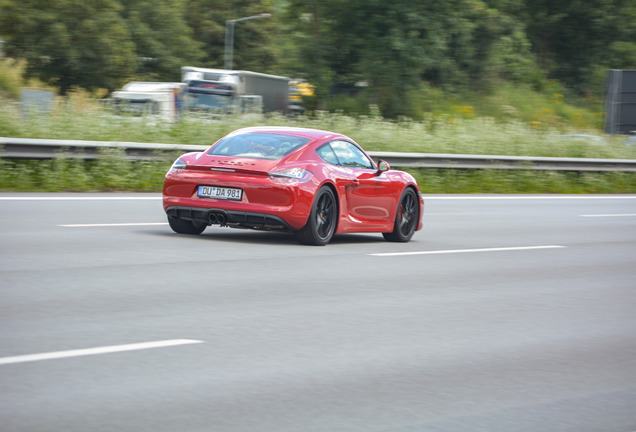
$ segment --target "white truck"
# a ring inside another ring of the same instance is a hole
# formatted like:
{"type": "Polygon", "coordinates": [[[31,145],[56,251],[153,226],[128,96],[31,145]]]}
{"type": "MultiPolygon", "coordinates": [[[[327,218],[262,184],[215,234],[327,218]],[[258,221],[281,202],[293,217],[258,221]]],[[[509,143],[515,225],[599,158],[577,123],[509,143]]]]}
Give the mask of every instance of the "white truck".
{"type": "Polygon", "coordinates": [[[113,92],[109,101],[111,108],[118,112],[138,116],[146,115],[155,116],[165,121],[174,122],[178,120],[181,111],[183,107],[185,83],[181,82],[130,82],[123,87],[122,90],[113,92]]]}
{"type": "Polygon", "coordinates": [[[248,71],[236,70],[214,69],[185,66],[181,68],[182,80],[186,85],[184,90],[185,96],[185,109],[189,112],[201,112],[209,114],[229,114],[279,111],[284,113],[288,108],[289,78],[285,77],[248,71]]]}

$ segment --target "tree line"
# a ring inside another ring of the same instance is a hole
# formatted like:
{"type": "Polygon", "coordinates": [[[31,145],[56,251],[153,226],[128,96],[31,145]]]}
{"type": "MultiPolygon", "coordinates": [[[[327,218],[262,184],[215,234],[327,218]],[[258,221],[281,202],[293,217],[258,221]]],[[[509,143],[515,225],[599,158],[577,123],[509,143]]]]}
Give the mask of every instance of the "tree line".
{"type": "Polygon", "coordinates": [[[636,68],[636,4],[629,0],[218,0],[0,0],[0,38],[4,40],[4,57],[26,60],[26,74],[55,86],[62,95],[75,88],[114,90],[129,80],[178,81],[181,65],[223,68],[226,20],[269,13],[272,17],[235,23],[234,68],[308,79],[315,86],[319,102],[335,92],[362,95],[366,102],[376,103],[387,118],[411,114],[418,97],[426,88],[439,88],[448,93],[467,91],[488,92],[503,80],[539,89],[554,78],[578,94],[598,93],[603,71],[609,68],[636,68]]]}

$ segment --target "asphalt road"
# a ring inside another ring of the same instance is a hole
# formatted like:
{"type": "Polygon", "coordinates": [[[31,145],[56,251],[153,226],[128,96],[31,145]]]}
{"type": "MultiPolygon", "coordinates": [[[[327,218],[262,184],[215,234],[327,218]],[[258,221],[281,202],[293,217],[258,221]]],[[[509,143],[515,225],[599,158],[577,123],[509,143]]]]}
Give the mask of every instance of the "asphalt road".
{"type": "Polygon", "coordinates": [[[52,431],[387,432],[451,431],[472,432],[636,432],[636,196],[426,196],[425,226],[409,244],[386,243],[380,235],[341,235],[326,247],[301,246],[286,234],[208,228],[201,237],[174,235],[165,223],[159,195],[90,195],[0,194],[0,431],[52,431]]]}

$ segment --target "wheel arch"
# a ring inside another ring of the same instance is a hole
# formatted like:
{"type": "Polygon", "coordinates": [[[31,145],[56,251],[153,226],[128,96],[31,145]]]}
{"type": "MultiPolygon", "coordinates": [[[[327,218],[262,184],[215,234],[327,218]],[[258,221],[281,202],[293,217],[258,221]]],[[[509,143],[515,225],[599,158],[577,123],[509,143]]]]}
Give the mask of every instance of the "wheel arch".
{"type": "Polygon", "coordinates": [[[319,188],[326,187],[324,186],[329,187],[334,195],[336,203],[337,209],[337,214],[336,221],[335,232],[337,232],[340,220],[341,214],[340,195],[338,194],[336,186],[330,181],[326,181],[322,184],[321,184],[317,191],[321,189],[319,188]]]}
{"type": "Polygon", "coordinates": [[[418,199],[419,213],[419,219],[418,223],[416,227],[416,231],[422,230],[422,221],[424,213],[425,207],[424,201],[422,197],[419,189],[416,184],[409,183],[404,189],[403,192],[409,188],[413,190],[416,195],[418,199]]]}
{"type": "MultiPolygon", "coordinates": [[[[415,185],[411,183],[407,183],[403,188],[400,193],[396,202],[395,208],[393,213],[395,218],[395,215],[396,217],[398,210],[399,212],[401,198],[408,189],[411,189],[416,195],[418,198],[420,195],[420,193],[416,185],[415,185]]],[[[422,208],[419,210],[421,211],[424,209],[422,208]]]]}

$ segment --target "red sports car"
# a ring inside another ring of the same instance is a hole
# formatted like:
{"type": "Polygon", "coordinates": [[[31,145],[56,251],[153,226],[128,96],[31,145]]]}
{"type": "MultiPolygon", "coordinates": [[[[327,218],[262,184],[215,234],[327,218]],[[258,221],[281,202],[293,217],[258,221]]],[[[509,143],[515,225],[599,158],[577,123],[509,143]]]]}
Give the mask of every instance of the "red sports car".
{"type": "Polygon", "coordinates": [[[325,245],[338,233],[380,232],[388,241],[407,242],[422,225],[423,202],[415,179],[407,173],[390,169],[387,162],[380,160],[377,165],[352,139],[337,133],[312,129],[281,127],[256,127],[237,130],[220,139],[205,151],[184,154],[176,160],[166,175],[163,191],[163,204],[171,228],[177,233],[200,234],[209,225],[265,230],[280,230],[292,232],[302,244],[325,245]]]}

